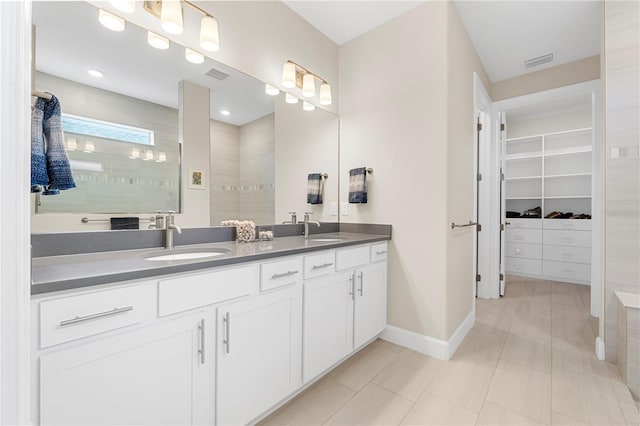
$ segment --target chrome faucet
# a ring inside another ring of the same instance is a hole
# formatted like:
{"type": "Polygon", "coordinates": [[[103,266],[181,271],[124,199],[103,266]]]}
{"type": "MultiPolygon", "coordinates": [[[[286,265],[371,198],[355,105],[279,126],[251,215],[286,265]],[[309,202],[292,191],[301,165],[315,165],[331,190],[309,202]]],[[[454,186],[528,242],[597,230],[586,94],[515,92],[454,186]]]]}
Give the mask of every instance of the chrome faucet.
{"type": "Polygon", "coordinates": [[[165,229],[165,217],[160,210],[156,210],[153,218],[154,222],[150,224],[148,228],[151,229],[165,229]]]}
{"type": "Polygon", "coordinates": [[[312,214],[312,212],[305,212],[304,217],[304,238],[307,239],[309,235],[309,223],[316,224],[318,228],[322,225],[317,221],[310,221],[308,216],[312,214]]]}
{"type": "Polygon", "coordinates": [[[281,223],[286,224],[297,224],[297,216],[295,211],[290,212],[288,213],[292,216],[291,217],[290,221],[284,221],[281,223]]]}
{"type": "Polygon", "coordinates": [[[165,219],[165,231],[166,229],[165,238],[165,249],[174,249],[174,236],[173,232],[174,230],[179,234],[183,233],[181,227],[174,223],[175,216],[174,218],[175,211],[169,210],[165,219]]]}

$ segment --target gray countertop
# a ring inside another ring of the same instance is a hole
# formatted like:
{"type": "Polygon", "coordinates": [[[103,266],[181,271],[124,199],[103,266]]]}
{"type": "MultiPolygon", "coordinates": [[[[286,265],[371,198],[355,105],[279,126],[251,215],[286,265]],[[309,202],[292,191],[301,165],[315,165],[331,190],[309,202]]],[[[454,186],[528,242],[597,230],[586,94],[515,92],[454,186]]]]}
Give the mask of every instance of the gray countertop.
{"type": "Polygon", "coordinates": [[[82,254],[41,257],[32,258],[32,280],[31,291],[32,295],[86,287],[114,282],[148,278],[162,275],[185,272],[297,254],[386,240],[391,238],[387,235],[339,232],[312,235],[308,240],[301,236],[283,237],[264,242],[258,241],[249,243],[225,242],[180,246],[178,250],[201,248],[227,248],[230,252],[211,258],[186,260],[152,261],[144,259],[151,253],[157,253],[161,248],[142,249],[82,254]],[[338,242],[313,241],[313,238],[341,238],[338,242]]]}

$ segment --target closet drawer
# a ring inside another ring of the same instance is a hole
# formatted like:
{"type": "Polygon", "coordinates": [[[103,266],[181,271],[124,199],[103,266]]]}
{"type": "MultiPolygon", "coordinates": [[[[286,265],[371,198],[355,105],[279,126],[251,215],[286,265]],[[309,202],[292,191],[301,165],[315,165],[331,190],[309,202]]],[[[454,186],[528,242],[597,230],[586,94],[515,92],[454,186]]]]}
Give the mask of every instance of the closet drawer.
{"type": "Polygon", "coordinates": [[[506,242],[542,244],[542,231],[537,229],[513,229],[507,228],[506,233],[506,242]]]}
{"type": "Polygon", "coordinates": [[[371,262],[375,262],[388,259],[387,258],[388,246],[386,241],[382,243],[378,243],[370,245],[370,256],[371,262]]]}
{"type": "Polygon", "coordinates": [[[506,218],[505,221],[508,222],[507,229],[511,228],[514,229],[542,229],[542,219],[530,219],[510,218],[506,218]]]}
{"type": "Polygon", "coordinates": [[[155,294],[152,286],[139,284],[134,286],[95,292],[40,302],[40,346],[43,348],[136,324],[144,320],[155,317],[155,294]]]}
{"type": "Polygon", "coordinates": [[[309,279],[329,274],[335,272],[335,251],[330,251],[304,257],[304,279],[309,279]]]}
{"type": "Polygon", "coordinates": [[[545,260],[591,264],[591,248],[583,247],[562,246],[544,245],[543,250],[543,259],[545,260]]]}
{"type": "Polygon", "coordinates": [[[509,257],[505,257],[505,269],[507,273],[513,273],[515,274],[522,273],[530,275],[541,275],[542,271],[542,260],[534,259],[519,258],[509,257]]]}
{"type": "Polygon", "coordinates": [[[543,228],[546,229],[573,230],[592,230],[591,220],[583,219],[545,219],[543,222],[543,228]]]}
{"type": "Polygon", "coordinates": [[[267,263],[263,263],[261,267],[260,290],[264,291],[292,284],[298,283],[302,281],[303,262],[302,257],[294,257],[267,263]]]}
{"type": "Polygon", "coordinates": [[[591,266],[586,264],[550,261],[545,260],[543,263],[543,272],[545,277],[554,278],[560,280],[566,279],[572,281],[576,280],[590,282],[591,266]]]}
{"type": "Polygon", "coordinates": [[[544,230],[543,233],[544,244],[584,247],[591,247],[591,231],[576,231],[554,230],[544,230]]]}
{"type": "Polygon", "coordinates": [[[359,246],[354,248],[337,250],[336,253],[336,270],[343,270],[362,265],[369,264],[370,250],[368,245],[364,246],[359,246]]]}
{"type": "Polygon", "coordinates": [[[533,259],[542,259],[542,245],[536,244],[512,243],[506,243],[505,256],[526,258],[533,259]]]}

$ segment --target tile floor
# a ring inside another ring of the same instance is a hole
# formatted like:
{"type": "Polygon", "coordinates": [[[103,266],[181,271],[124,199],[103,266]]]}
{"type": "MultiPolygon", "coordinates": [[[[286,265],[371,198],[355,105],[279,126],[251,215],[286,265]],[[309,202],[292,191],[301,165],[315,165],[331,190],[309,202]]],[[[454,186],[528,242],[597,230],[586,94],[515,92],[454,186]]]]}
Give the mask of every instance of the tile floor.
{"type": "Polygon", "coordinates": [[[589,288],[584,286],[514,277],[508,279],[505,297],[498,300],[476,300],[476,323],[450,361],[444,362],[381,340],[376,340],[263,421],[260,425],[474,425],[583,425],[639,425],[638,407],[620,377],[616,366],[597,360],[594,354],[594,343],[598,320],[589,316],[589,288]]]}

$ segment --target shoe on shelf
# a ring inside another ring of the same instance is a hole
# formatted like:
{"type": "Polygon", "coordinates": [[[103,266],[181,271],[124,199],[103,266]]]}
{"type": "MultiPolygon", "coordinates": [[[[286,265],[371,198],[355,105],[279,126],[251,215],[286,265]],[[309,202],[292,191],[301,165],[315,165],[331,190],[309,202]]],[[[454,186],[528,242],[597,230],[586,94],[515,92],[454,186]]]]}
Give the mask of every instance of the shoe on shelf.
{"type": "Polygon", "coordinates": [[[554,211],[551,212],[545,216],[546,219],[550,219],[555,218],[563,214],[562,212],[554,211]]]}
{"type": "Polygon", "coordinates": [[[567,219],[572,217],[573,215],[573,213],[571,212],[566,212],[568,213],[564,213],[558,216],[557,218],[562,219],[567,219]]]}

